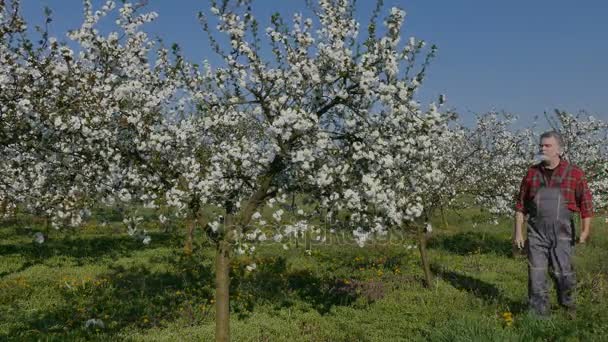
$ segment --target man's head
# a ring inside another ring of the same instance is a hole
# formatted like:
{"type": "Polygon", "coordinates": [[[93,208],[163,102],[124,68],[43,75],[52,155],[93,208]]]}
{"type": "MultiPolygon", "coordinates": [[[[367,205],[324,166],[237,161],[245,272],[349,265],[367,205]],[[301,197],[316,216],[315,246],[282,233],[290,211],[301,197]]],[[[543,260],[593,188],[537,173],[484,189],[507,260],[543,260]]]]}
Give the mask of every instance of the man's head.
{"type": "Polygon", "coordinates": [[[544,156],[546,165],[554,165],[558,163],[562,154],[564,153],[563,147],[564,143],[561,134],[555,131],[549,131],[541,134],[540,139],[539,152],[544,156]]]}

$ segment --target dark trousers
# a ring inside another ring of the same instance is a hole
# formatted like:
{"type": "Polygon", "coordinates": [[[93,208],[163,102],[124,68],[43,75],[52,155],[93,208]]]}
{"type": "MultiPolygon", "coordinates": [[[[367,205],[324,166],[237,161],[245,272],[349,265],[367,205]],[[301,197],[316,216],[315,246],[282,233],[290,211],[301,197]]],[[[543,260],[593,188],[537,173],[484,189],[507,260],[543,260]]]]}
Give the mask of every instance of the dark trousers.
{"type": "Polygon", "coordinates": [[[561,306],[573,308],[575,304],[574,297],[574,291],[576,284],[576,280],[572,262],[573,249],[572,240],[566,239],[558,239],[554,241],[538,238],[532,236],[528,238],[529,282],[529,302],[530,308],[538,314],[545,315],[549,313],[548,283],[547,275],[549,268],[557,286],[558,300],[561,306]]]}

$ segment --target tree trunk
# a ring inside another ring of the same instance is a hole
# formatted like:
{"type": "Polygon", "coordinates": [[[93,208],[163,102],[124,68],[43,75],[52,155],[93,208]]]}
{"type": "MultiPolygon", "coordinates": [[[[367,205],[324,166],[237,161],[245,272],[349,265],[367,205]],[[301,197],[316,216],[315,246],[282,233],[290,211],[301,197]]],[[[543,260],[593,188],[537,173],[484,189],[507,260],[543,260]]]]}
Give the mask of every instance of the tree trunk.
{"type": "Polygon", "coordinates": [[[446,215],[445,216],[445,211],[443,206],[440,207],[442,219],[444,227],[445,228],[447,229],[448,227],[448,223],[446,215]]]}
{"type": "Polygon", "coordinates": [[[197,221],[195,217],[194,216],[188,224],[187,228],[186,241],[184,247],[184,253],[187,255],[192,255],[193,251],[193,247],[194,233],[196,222],[197,221]]]}
{"type": "Polygon", "coordinates": [[[215,279],[216,293],[215,295],[216,321],[215,340],[221,342],[228,342],[230,330],[229,325],[229,292],[230,280],[229,276],[230,264],[230,243],[224,239],[218,243],[216,258],[216,275],[215,279]]]}
{"type": "Polygon", "coordinates": [[[305,251],[311,251],[312,248],[311,233],[309,230],[306,230],[304,233],[305,239],[304,244],[305,242],[305,251]]]}
{"type": "Polygon", "coordinates": [[[428,237],[426,232],[422,232],[419,236],[419,249],[421,258],[422,266],[424,272],[425,282],[425,287],[430,288],[433,280],[433,277],[430,268],[430,263],[427,250],[427,241],[428,237]]]}
{"type": "Polygon", "coordinates": [[[6,200],[2,200],[1,202],[0,200],[0,219],[4,218],[5,214],[6,214],[7,202],[6,200]]]}
{"type": "Polygon", "coordinates": [[[45,216],[45,230],[46,238],[48,241],[50,234],[51,220],[49,216],[45,216]]]}
{"type": "Polygon", "coordinates": [[[233,216],[233,203],[226,202],[226,216],[224,220],[224,229],[223,236],[217,247],[216,264],[216,302],[215,306],[216,310],[216,341],[228,342],[230,333],[229,320],[230,257],[231,241],[234,241],[235,229],[237,226],[243,231],[248,227],[253,213],[267,196],[267,192],[275,175],[282,169],[282,162],[280,157],[275,157],[267,173],[259,176],[257,180],[258,188],[247,201],[245,205],[241,208],[237,216],[233,216]]]}

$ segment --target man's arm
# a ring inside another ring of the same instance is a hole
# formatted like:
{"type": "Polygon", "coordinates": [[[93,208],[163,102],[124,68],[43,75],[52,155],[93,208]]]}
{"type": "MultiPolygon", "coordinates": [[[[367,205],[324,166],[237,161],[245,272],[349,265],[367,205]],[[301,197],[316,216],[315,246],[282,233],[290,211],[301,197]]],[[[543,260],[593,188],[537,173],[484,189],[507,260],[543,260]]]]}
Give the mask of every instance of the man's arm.
{"type": "Polygon", "coordinates": [[[593,208],[592,195],[590,190],[588,186],[587,180],[584,174],[583,174],[578,182],[577,187],[575,194],[578,195],[576,199],[578,205],[580,209],[581,225],[581,233],[579,239],[579,243],[584,243],[588,240],[591,230],[591,219],[593,215],[593,208]]]}
{"type": "Polygon", "coordinates": [[[586,243],[587,240],[589,236],[591,229],[591,217],[586,217],[581,220],[582,223],[581,234],[579,238],[579,243],[586,243]]]}
{"type": "Polygon", "coordinates": [[[513,241],[515,245],[516,246],[520,249],[523,249],[525,242],[523,235],[523,233],[524,213],[519,211],[516,211],[515,216],[515,224],[513,237],[513,241]]]}
{"type": "Polygon", "coordinates": [[[529,172],[523,178],[521,182],[519,192],[516,199],[515,212],[515,222],[513,234],[513,242],[516,247],[520,249],[523,249],[525,242],[523,235],[523,227],[526,213],[526,209],[524,204],[528,190],[528,181],[527,183],[529,172]]]}

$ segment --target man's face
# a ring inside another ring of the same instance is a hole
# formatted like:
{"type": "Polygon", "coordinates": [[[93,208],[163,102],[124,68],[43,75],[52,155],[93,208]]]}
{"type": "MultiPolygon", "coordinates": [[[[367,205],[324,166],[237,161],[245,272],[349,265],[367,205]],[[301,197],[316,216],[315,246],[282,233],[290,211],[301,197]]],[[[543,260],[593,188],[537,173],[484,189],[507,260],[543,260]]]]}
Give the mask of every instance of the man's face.
{"type": "Polygon", "coordinates": [[[540,152],[550,160],[554,160],[559,159],[559,155],[560,149],[559,145],[557,141],[554,137],[548,137],[542,139],[539,146],[540,148],[540,152]]]}

